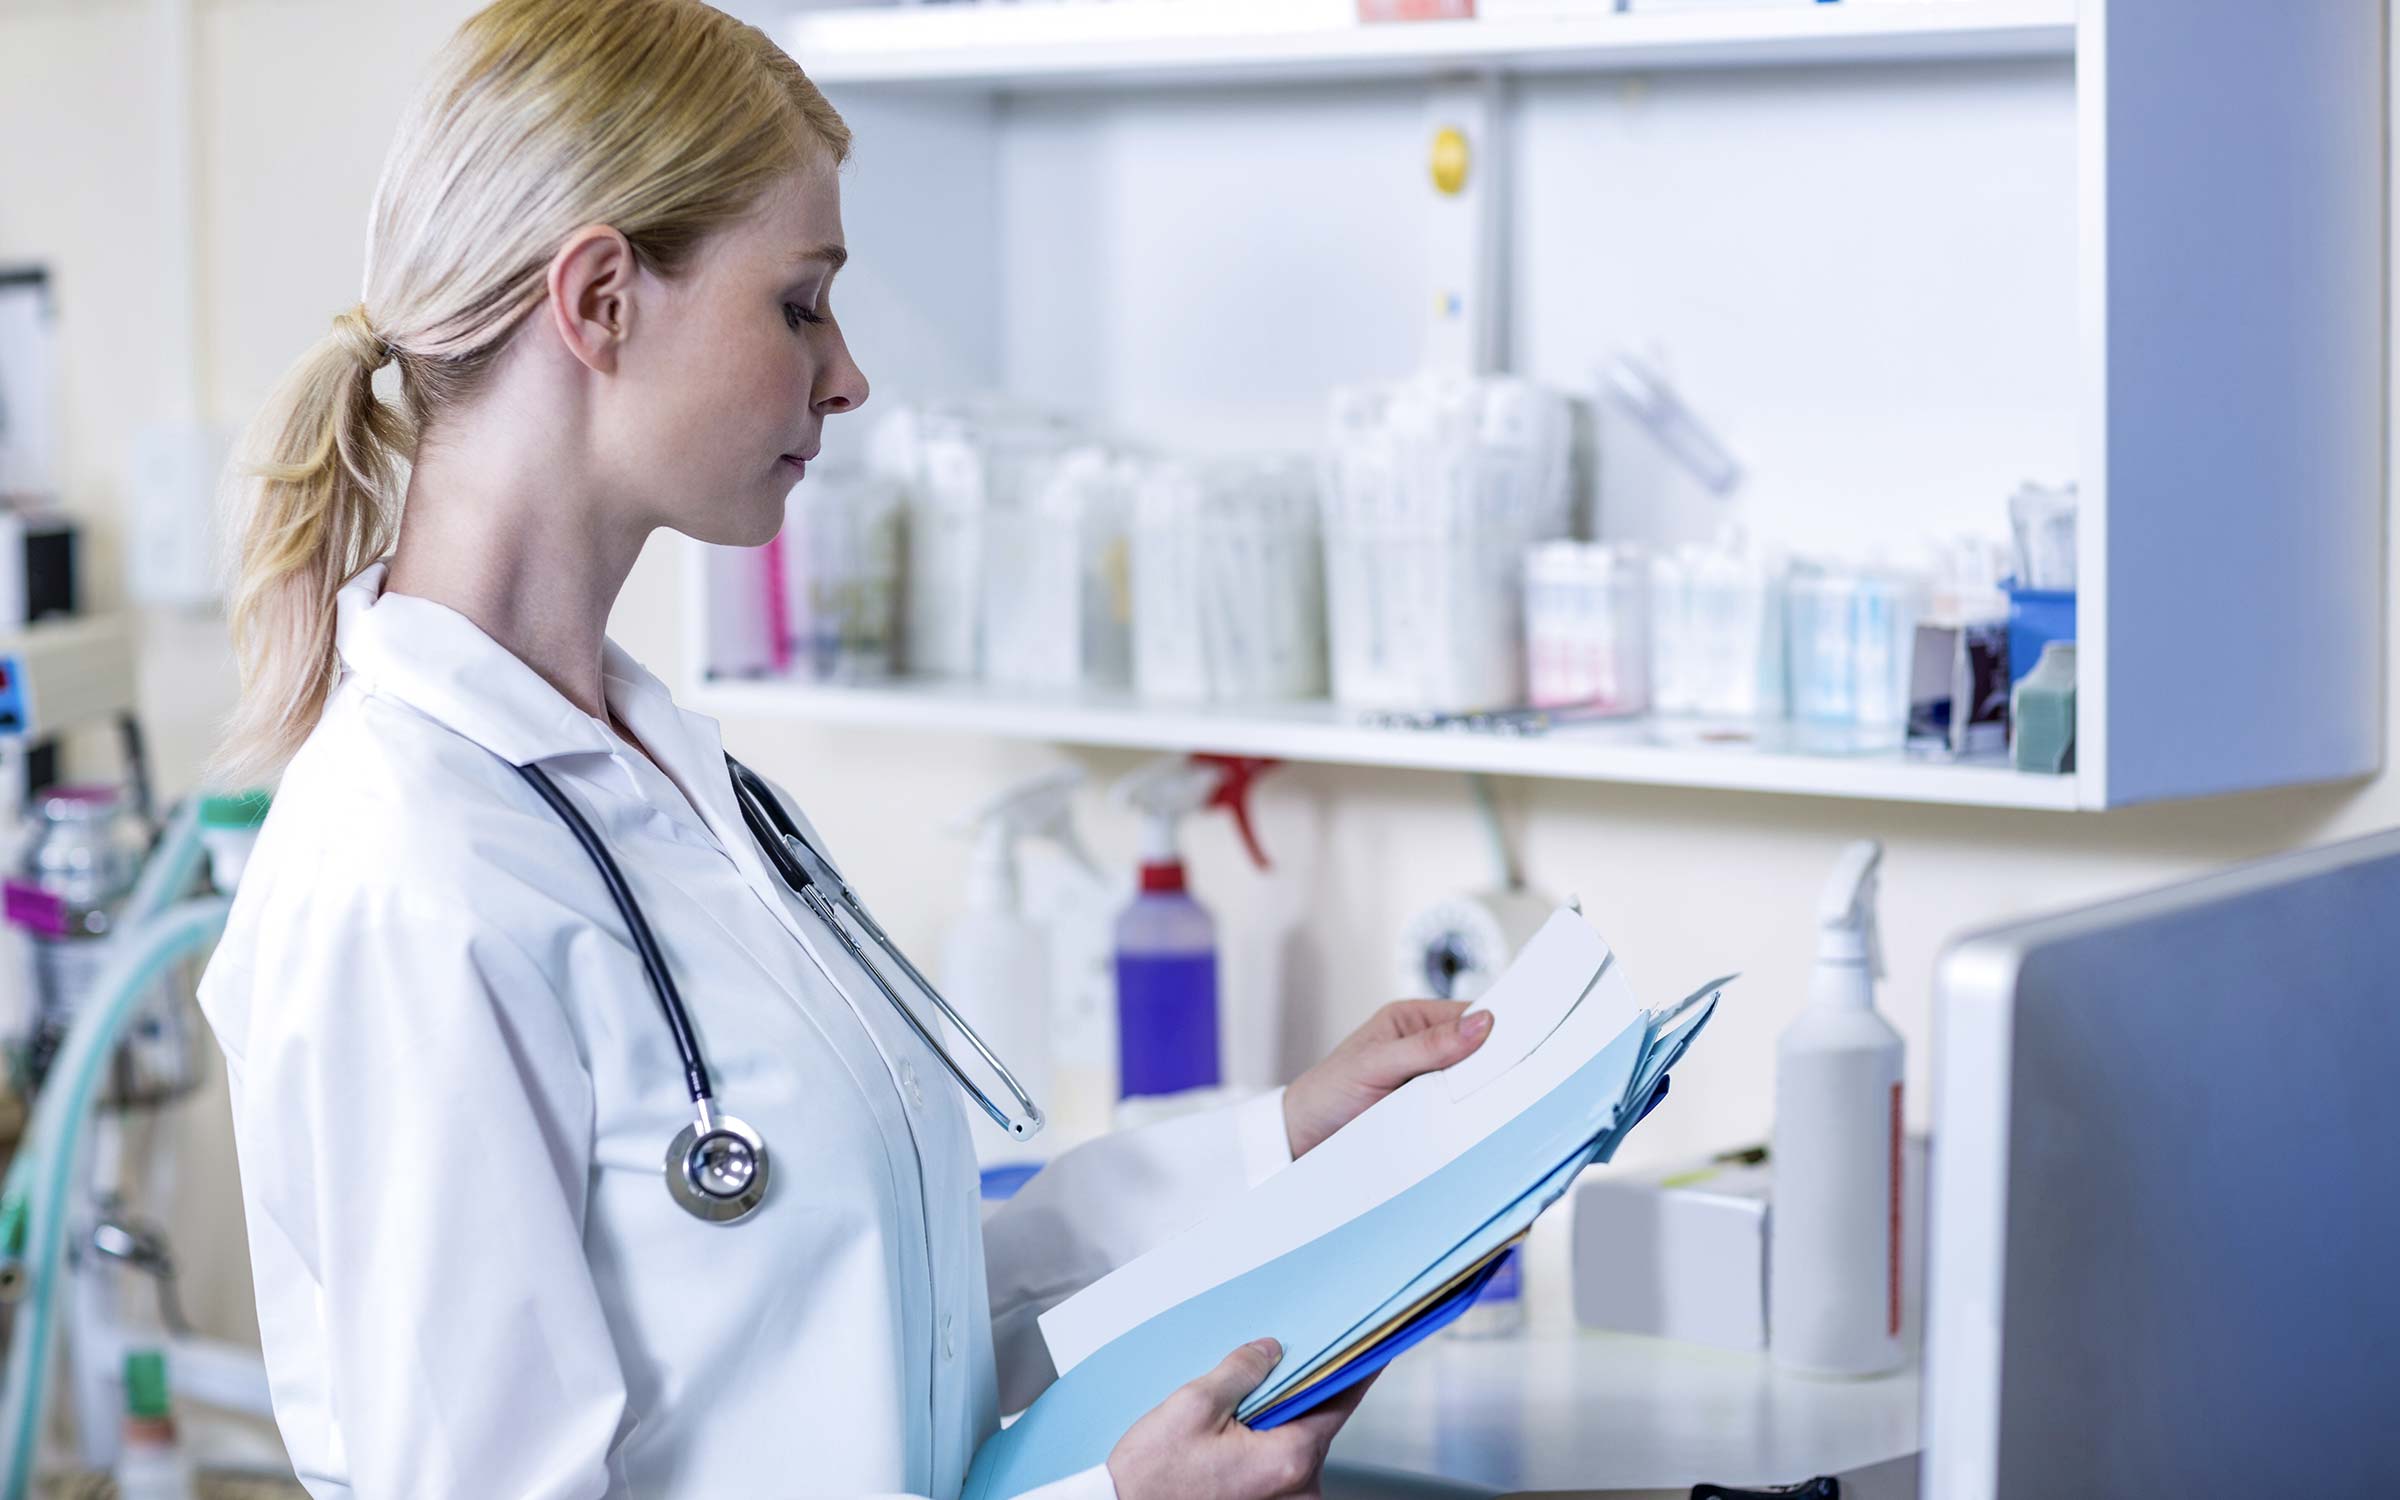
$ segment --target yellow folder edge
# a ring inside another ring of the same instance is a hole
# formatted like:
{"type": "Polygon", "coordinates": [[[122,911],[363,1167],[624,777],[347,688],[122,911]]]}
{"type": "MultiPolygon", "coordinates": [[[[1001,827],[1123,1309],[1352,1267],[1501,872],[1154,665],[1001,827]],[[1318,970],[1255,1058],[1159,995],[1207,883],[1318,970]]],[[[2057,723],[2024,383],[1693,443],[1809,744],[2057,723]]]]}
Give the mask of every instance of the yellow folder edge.
{"type": "Polygon", "coordinates": [[[1518,1234],[1364,1335],[1301,1381],[1274,1397],[1270,1405],[1279,1405],[1315,1387],[1370,1351],[1420,1314],[1447,1296],[1493,1262],[1524,1241],[1529,1231],[1518,1234]]]}

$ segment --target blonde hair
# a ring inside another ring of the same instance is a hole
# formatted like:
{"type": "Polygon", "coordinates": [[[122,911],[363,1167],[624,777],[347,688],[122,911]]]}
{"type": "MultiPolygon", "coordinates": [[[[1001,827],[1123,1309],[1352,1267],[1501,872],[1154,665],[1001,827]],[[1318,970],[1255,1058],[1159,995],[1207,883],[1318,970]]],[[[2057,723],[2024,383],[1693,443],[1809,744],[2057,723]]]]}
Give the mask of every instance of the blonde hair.
{"type": "Polygon", "coordinates": [[[225,785],[267,780],[288,760],[319,719],[338,673],[334,634],[336,592],[396,541],[405,471],[424,432],[475,396],[512,333],[546,297],[547,266],[566,236],[583,224],[608,223],[624,235],[642,265],[665,277],[682,272],[705,237],[748,213],[772,182],[815,159],[846,160],[850,131],[794,61],[759,31],[699,0],[499,0],[467,21],[445,47],[402,122],[383,167],[368,228],[363,302],[334,318],[330,331],[291,367],[254,420],[229,476],[227,530],[235,539],[229,614],[243,691],[210,774],[225,785]],[[384,362],[397,362],[401,403],[379,400],[372,380],[384,362]]]}

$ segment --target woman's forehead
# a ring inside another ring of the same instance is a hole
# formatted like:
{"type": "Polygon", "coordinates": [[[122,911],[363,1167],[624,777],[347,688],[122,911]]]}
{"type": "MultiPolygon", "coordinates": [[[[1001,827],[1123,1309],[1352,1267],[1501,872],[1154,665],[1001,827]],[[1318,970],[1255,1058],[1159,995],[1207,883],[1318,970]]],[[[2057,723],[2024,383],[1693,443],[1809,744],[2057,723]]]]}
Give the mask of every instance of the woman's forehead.
{"type": "Polygon", "coordinates": [[[812,165],[783,175],[763,194],[757,208],[736,232],[767,254],[786,263],[809,257],[841,259],[843,239],[838,174],[828,165],[812,165]]]}

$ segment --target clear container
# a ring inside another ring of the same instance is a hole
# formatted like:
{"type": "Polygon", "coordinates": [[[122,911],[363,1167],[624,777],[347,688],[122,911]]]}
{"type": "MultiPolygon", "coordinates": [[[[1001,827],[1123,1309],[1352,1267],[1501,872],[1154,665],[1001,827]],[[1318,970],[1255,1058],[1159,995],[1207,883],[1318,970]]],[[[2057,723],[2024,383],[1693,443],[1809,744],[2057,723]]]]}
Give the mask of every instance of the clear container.
{"type": "Polygon", "coordinates": [[[856,471],[813,476],[792,491],[780,541],[787,654],[793,674],[817,680],[860,681],[887,678],[897,670],[903,547],[903,508],[900,488],[888,479],[856,471]]]}
{"type": "Polygon", "coordinates": [[[1794,746],[1799,749],[1832,755],[1897,750],[1906,735],[1915,629],[1926,608],[1927,588],[1919,577],[1879,570],[1796,571],[1786,584],[1794,746]]]}
{"type": "Polygon", "coordinates": [[[905,518],[900,658],[907,673],[940,678],[975,678],[983,676],[987,521],[993,513],[1022,514],[1031,488],[1054,459],[1075,441],[1075,427],[1063,418],[994,399],[930,407],[893,408],[869,435],[870,470],[901,486],[905,518]]]}
{"type": "MultiPolygon", "coordinates": [[[[6,881],[6,920],[25,931],[30,947],[35,1006],[35,1022],[20,1065],[21,1081],[39,1085],[112,952],[119,910],[136,883],[146,841],[114,786],[58,786],[38,795],[31,812],[32,827],[18,875],[6,881]]],[[[154,1104],[178,1097],[198,1084],[201,1039],[188,995],[187,975],[179,971],[155,985],[124,1032],[99,1102],[110,1107],[154,1104]]]]}
{"type": "Polygon", "coordinates": [[[1535,546],[1527,553],[1525,566],[1527,699],[1540,707],[1582,706],[1630,715],[1646,712],[1650,702],[1650,578],[1647,560],[1638,549],[1560,540],[1535,546]]]}
{"type": "Polygon", "coordinates": [[[1651,570],[1653,709],[1658,715],[1690,719],[1708,733],[1751,733],[1760,721],[1782,719],[1787,703],[1783,568],[1780,560],[1728,541],[1713,547],[1688,547],[1653,559],[1651,570]]]}
{"type": "Polygon", "coordinates": [[[1393,385],[1344,388],[1335,394],[1321,476],[1332,696],[1347,706],[1378,709],[1469,710],[1515,705],[1525,699],[1524,555],[1530,544],[1567,535],[1570,524],[1570,425],[1563,395],[1523,379],[1426,376],[1393,385]]]}
{"type": "Polygon", "coordinates": [[[1157,462],[1144,468],[1137,488],[1131,537],[1134,683],[1141,697],[1159,701],[1280,701],[1321,696],[1325,686],[1324,570],[1316,504],[1306,464],[1279,457],[1157,462]]]}
{"type": "Polygon", "coordinates": [[[1133,460],[1090,446],[1062,454],[1033,484],[1023,508],[988,512],[984,518],[985,585],[983,597],[984,677],[997,684],[1048,689],[1124,689],[1132,684],[1130,525],[1140,468],[1133,460]]]}

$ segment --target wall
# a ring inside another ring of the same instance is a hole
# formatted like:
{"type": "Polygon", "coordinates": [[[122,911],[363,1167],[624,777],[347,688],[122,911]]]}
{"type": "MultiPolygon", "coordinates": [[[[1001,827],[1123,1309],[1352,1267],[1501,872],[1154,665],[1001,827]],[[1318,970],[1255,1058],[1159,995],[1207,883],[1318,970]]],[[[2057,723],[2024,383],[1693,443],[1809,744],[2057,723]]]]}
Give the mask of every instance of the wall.
{"type": "MultiPolygon", "coordinates": [[[[1844,839],[1872,835],[1889,846],[1884,902],[1891,1014],[1910,1038],[1911,1115],[1924,1117],[1930,976],[1942,943],[1964,927],[2121,892],[2249,857],[2400,823],[2400,787],[2388,773],[2367,784],[2077,817],[1602,786],[1502,782],[1499,797],[1538,884],[1580,893],[1646,992],[1664,997],[1731,969],[1745,973],[1708,1043],[1678,1075],[1675,1102],[1646,1125],[1626,1159],[1648,1161],[1757,1138],[1769,1127],[1774,1038],[1803,994],[1817,884],[1844,839]]],[[[358,296],[359,239],[382,150],[412,76],[470,3],[356,6],[328,0],[207,0],[199,5],[202,341],[208,414],[237,422],[299,351],[358,296]]],[[[93,593],[107,605],[126,507],[122,437],[164,404],[143,340],[173,295],[144,274],[164,226],[152,210],[159,130],[145,78],[152,6],[132,0],[0,0],[0,243],[0,259],[46,259],[56,270],[66,339],[70,501],[97,529],[93,593]]],[[[1206,825],[1193,833],[1194,878],[1246,958],[1235,979],[1235,1064],[1252,1079],[1290,1071],[1394,994],[1392,932],[1425,901],[1491,880],[1483,840],[1458,777],[1294,766],[1262,792],[1262,835],[1278,866],[1269,881],[1247,875],[1228,830],[1206,825]],[[1282,1017],[1265,1014],[1271,974],[1292,999],[1282,1017]]],[[[943,830],[946,819],[1023,771],[1072,759],[1102,784],[1134,763],[1130,757],[994,742],[731,721],[728,743],[797,790],[899,940],[927,952],[960,899],[962,845],[943,830]]],[[[201,1320],[236,1333],[249,1324],[220,1094],[193,1105],[179,1233],[201,1320]]],[[[168,792],[187,788],[232,674],[215,620],[149,618],[144,691],[168,792]]],[[[676,549],[662,540],[635,571],[615,619],[618,638],[673,682],[685,680],[676,549]]],[[[1094,795],[1084,822],[1105,863],[1129,866],[1133,829],[1094,795]]],[[[1557,1310],[1559,1224],[1548,1225],[1536,1260],[1537,1298],[1557,1310]]],[[[1079,378],[1019,328],[1011,357],[1046,360],[1058,380],[1079,378]]],[[[2048,87],[2040,76],[2003,69],[1984,83],[1999,91],[2048,87]]],[[[2029,401],[2022,428],[2038,445],[2056,415],[2029,401]]],[[[2041,352],[2033,346],[2006,389],[2024,391],[2041,352]]],[[[870,373],[899,357],[861,345],[870,373]]],[[[2013,470],[1980,476],[1978,497],[2013,470]]],[[[1771,440],[1804,448],[1799,429],[1771,440]]]]}

